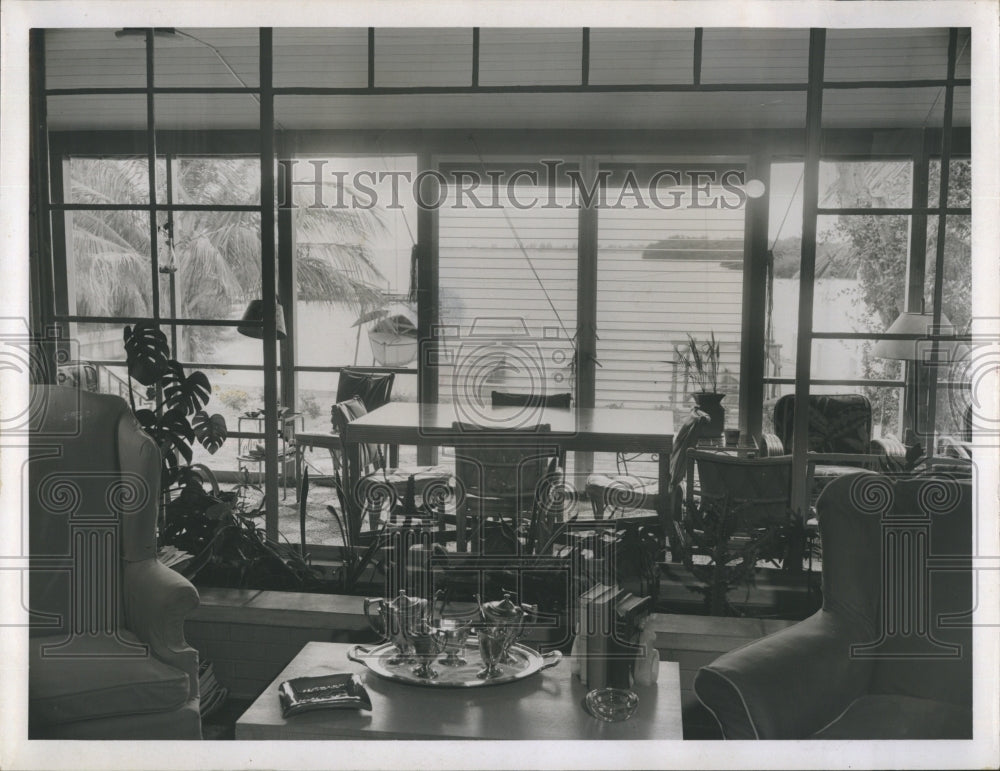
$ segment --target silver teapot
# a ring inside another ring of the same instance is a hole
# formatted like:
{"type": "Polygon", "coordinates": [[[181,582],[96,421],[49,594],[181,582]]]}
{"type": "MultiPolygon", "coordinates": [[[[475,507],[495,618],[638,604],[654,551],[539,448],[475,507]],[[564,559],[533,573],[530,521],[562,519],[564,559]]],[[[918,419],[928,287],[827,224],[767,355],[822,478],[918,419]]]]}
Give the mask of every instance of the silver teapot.
{"type": "Polygon", "coordinates": [[[366,619],[373,630],[382,637],[390,641],[397,649],[398,655],[386,662],[392,666],[413,661],[413,652],[412,636],[429,623],[430,606],[426,599],[408,596],[401,589],[399,595],[392,601],[381,598],[365,598],[363,607],[366,619]],[[375,607],[375,616],[370,612],[375,607]]]}
{"type": "Polygon", "coordinates": [[[534,610],[529,606],[513,602],[510,592],[504,592],[503,600],[483,603],[478,593],[476,597],[482,621],[482,625],[494,628],[503,639],[502,652],[499,660],[503,663],[512,663],[513,659],[509,652],[511,647],[522,634],[526,617],[534,610]]]}

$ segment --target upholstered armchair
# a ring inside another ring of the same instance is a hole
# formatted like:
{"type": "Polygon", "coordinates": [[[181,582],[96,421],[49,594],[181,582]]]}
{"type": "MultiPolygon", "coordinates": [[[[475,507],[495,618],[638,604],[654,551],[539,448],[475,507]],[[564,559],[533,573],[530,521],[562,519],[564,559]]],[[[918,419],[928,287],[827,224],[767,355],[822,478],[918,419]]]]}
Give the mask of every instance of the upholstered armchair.
{"type": "Polygon", "coordinates": [[[819,523],[823,546],[823,605],[820,611],[798,624],[731,651],[697,672],[694,693],[716,718],[726,739],[955,739],[972,738],[972,666],[971,481],[946,474],[895,480],[879,474],[861,472],[833,480],[819,498],[819,523]]]}
{"type": "Polygon", "coordinates": [[[37,739],[200,739],[198,653],[184,641],[184,620],[198,606],[199,596],[190,582],[157,561],[155,531],[160,491],[160,454],[154,441],[143,432],[122,398],[58,386],[34,386],[31,395],[30,463],[28,468],[30,572],[29,737],[37,739]]]}

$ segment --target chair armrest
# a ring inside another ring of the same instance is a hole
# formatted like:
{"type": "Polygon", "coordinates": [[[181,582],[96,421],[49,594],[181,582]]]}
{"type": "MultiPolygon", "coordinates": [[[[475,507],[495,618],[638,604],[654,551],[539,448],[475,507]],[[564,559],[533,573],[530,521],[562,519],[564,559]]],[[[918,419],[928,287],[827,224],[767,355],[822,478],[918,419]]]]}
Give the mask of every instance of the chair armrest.
{"type": "Polygon", "coordinates": [[[699,700],[716,718],[726,739],[794,739],[807,738],[835,719],[853,700],[866,691],[871,677],[872,661],[850,658],[850,645],[864,641],[870,637],[835,614],[822,610],[802,622],[724,654],[713,663],[700,669],[694,682],[694,690],[699,700]]]}
{"type": "Polygon", "coordinates": [[[186,672],[189,678],[191,698],[198,696],[198,652],[187,644],[184,634],[184,621],[199,605],[199,595],[194,586],[180,574],[153,558],[136,562],[125,562],[123,588],[125,616],[125,626],[147,645],[156,658],[186,672]]]}

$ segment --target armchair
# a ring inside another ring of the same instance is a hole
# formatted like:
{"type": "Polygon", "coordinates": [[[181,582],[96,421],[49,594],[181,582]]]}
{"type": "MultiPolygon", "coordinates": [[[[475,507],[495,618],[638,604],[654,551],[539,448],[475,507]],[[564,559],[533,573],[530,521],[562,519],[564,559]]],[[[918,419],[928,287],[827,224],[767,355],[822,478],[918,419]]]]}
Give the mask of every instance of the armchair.
{"type": "Polygon", "coordinates": [[[31,397],[30,465],[28,470],[30,574],[29,737],[35,739],[200,739],[198,654],[184,639],[184,619],[199,605],[198,593],[189,581],[157,561],[155,530],[160,494],[160,457],[155,442],[143,432],[122,398],[58,386],[34,386],[31,397]]]}
{"type": "Polygon", "coordinates": [[[698,672],[693,687],[698,698],[718,720],[726,739],[819,739],[971,738],[972,636],[969,615],[972,608],[971,549],[971,482],[951,475],[921,476],[893,481],[882,475],[861,472],[833,480],[819,498],[819,524],[824,546],[822,609],[801,623],[731,651],[698,672]]]}

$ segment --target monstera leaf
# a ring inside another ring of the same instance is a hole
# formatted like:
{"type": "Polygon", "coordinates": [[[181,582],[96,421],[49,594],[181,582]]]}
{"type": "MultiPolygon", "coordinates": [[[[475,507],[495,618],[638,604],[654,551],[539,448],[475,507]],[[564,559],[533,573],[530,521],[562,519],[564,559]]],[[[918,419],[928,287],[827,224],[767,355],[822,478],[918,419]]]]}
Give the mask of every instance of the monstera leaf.
{"type": "MultiPolygon", "coordinates": [[[[220,448],[227,438],[228,434],[227,427],[224,417],[217,413],[210,416],[203,410],[197,410],[192,419],[194,434],[199,443],[212,455],[220,448]]],[[[203,374],[199,372],[193,374],[203,374]]]]}
{"type": "Polygon", "coordinates": [[[129,375],[141,384],[148,386],[154,385],[166,370],[170,352],[166,335],[159,328],[148,322],[139,322],[134,327],[124,326],[124,344],[129,375]]]}
{"type": "Polygon", "coordinates": [[[186,416],[196,413],[209,401],[211,393],[211,386],[206,375],[198,370],[185,377],[183,369],[177,362],[171,360],[166,363],[166,367],[163,377],[163,389],[165,404],[168,410],[175,409],[182,410],[186,416]]]}
{"type": "Polygon", "coordinates": [[[157,422],[155,438],[159,444],[163,457],[170,463],[172,457],[176,463],[178,455],[188,464],[192,462],[193,453],[190,445],[194,440],[194,432],[186,416],[182,410],[174,408],[166,411],[157,422]]]}

